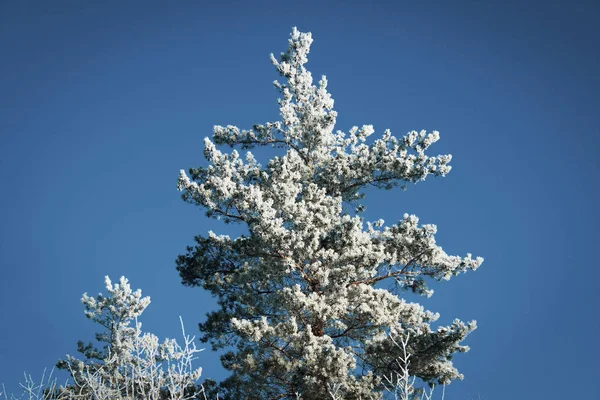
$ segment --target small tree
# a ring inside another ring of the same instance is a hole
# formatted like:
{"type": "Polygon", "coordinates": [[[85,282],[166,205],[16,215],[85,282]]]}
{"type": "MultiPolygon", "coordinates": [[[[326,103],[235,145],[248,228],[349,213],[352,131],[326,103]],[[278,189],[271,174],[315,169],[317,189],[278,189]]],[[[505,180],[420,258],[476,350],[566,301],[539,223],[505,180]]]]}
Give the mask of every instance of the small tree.
{"type": "Polygon", "coordinates": [[[186,336],[182,322],[184,341],[183,348],[173,339],[166,339],[162,344],[154,334],[141,332],[141,324],[137,319],[150,303],[150,297],[142,297],[140,290],[133,292],[126,278],[122,276],[118,284],[113,284],[107,275],[105,282],[108,296],[99,295],[95,298],[84,294],[82,300],[85,306],[85,316],[107,329],[96,335],[96,340],[104,345],[100,350],[91,344],[78,343],[78,351],[85,356],[86,360],[82,361],[68,355],[66,359],[58,362],[57,368],[68,371],[74,383],[63,388],[47,390],[45,398],[68,399],[180,399],[203,398],[202,387],[195,384],[201,375],[202,368],[194,369],[191,365],[197,351],[193,337],[186,336]]]}
{"type": "Polygon", "coordinates": [[[177,258],[177,267],[184,285],[203,287],[218,298],[220,309],[209,314],[206,322],[200,324],[203,342],[210,342],[215,350],[231,345],[238,347],[222,356],[222,364],[233,374],[215,389],[230,399],[323,399],[328,398],[353,399],[381,398],[387,387],[382,377],[402,373],[397,361],[402,354],[389,335],[394,327],[401,326],[393,334],[411,338],[406,345],[410,357],[409,374],[428,382],[445,384],[462,377],[450,362],[452,354],[469,350],[459,344],[476,326],[457,321],[434,331],[429,326],[439,317],[415,303],[409,303],[398,296],[406,289],[428,297],[434,292],[427,287],[425,277],[443,280],[480,266],[482,258],[449,256],[435,243],[435,225],[419,225],[416,216],[406,214],[398,223],[386,227],[383,220],[364,225],[362,200],[366,186],[387,189],[424,180],[428,175],[443,176],[449,172],[451,155],[429,156],[424,152],[440,138],[438,132],[411,132],[399,140],[387,130],[379,140],[367,141],[374,130],[372,126],[352,127],[347,135],[334,129],[337,115],[324,76],[316,86],[305,66],[312,41],[311,34],[292,30],[288,51],[277,60],[271,55],[273,64],[286,81],[274,83],[281,94],[279,105],[282,120],[242,130],[234,126],[214,126],[213,142],[206,137],[204,153],[209,165],[180,172],[178,187],[186,201],[206,209],[209,216],[247,225],[248,233],[235,239],[222,235],[196,236],[196,245],[177,258]],[[261,166],[249,151],[243,159],[236,150],[226,155],[215,147],[223,144],[249,149],[260,145],[284,149],[282,154],[271,159],[266,166],[261,166]],[[376,287],[385,282],[396,283],[393,291],[376,287]]]}

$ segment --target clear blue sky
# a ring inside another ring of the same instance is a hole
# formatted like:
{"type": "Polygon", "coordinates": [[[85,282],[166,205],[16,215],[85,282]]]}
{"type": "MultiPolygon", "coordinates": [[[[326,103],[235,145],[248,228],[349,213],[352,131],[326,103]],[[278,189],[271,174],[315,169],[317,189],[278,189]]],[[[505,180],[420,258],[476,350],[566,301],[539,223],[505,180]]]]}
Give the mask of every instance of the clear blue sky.
{"type": "MultiPolygon", "coordinates": [[[[216,303],[200,289],[181,287],[173,261],[198,234],[231,232],[231,227],[205,219],[203,211],[181,201],[175,185],[179,169],[202,164],[203,137],[211,135],[213,124],[234,124],[244,128],[279,117],[273,80],[279,78],[267,55],[285,50],[292,25],[314,34],[308,66],[315,77],[326,74],[339,116],[337,128],[347,131],[352,125],[373,124],[378,135],[388,128],[398,137],[413,129],[440,130],[441,138],[431,153],[453,153],[453,170],[446,178],[432,179],[403,191],[369,193],[366,217],[396,222],[406,211],[438,226],[438,241],[449,254],[473,253],[487,260],[479,270],[433,286],[437,293],[423,305],[442,314],[440,322],[477,319],[479,328],[466,340],[472,351],[454,359],[465,380],[448,386],[445,399],[532,399],[599,398],[598,293],[598,173],[600,66],[599,10],[590,2],[543,1],[373,2],[312,2],[98,1],[0,1],[0,269],[0,380],[15,390],[24,370],[37,377],[66,353],[75,354],[77,340],[91,340],[97,327],[84,317],[80,296],[104,291],[103,276],[125,276],[153,300],[143,317],[144,329],[162,337],[180,337],[178,315],[183,316],[188,332],[197,333],[197,324],[216,303]]],[[[206,376],[219,380],[225,376],[217,356],[206,350],[198,361],[206,376]]]]}

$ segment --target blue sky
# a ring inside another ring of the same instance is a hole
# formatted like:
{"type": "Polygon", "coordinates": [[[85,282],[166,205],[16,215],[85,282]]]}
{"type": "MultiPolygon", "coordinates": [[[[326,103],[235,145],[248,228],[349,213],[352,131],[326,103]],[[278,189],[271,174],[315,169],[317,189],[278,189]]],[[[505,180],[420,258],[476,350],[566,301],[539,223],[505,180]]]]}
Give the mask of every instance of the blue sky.
{"type": "MultiPolygon", "coordinates": [[[[482,255],[486,261],[479,270],[437,285],[432,299],[419,299],[428,309],[441,313],[440,323],[476,319],[479,327],[466,341],[472,351],[454,359],[465,380],[448,386],[445,399],[528,399],[597,398],[599,308],[598,267],[594,247],[598,247],[598,163],[600,93],[599,10],[590,2],[476,2],[295,2],[105,1],[1,1],[0,8],[0,178],[2,193],[0,197],[0,380],[14,391],[25,370],[36,377],[67,353],[75,354],[77,340],[91,340],[98,328],[84,317],[80,296],[104,291],[103,276],[125,276],[153,300],[142,319],[144,329],[163,337],[180,337],[178,315],[182,316],[190,333],[216,302],[200,289],[181,286],[173,262],[197,234],[236,232],[230,227],[205,218],[203,211],[181,201],[175,186],[179,169],[202,165],[203,138],[210,135],[215,124],[245,127],[279,118],[273,79],[279,78],[267,55],[285,50],[292,25],[314,34],[308,67],[315,77],[326,74],[339,116],[337,128],[346,131],[354,125],[373,124],[378,136],[388,127],[398,137],[413,129],[440,130],[441,140],[431,148],[431,153],[452,153],[452,173],[411,187],[408,191],[368,192],[366,218],[396,222],[406,211],[438,226],[437,242],[449,253],[482,255]]],[[[207,348],[198,361],[206,376],[219,380],[225,376],[217,357],[207,348]]]]}

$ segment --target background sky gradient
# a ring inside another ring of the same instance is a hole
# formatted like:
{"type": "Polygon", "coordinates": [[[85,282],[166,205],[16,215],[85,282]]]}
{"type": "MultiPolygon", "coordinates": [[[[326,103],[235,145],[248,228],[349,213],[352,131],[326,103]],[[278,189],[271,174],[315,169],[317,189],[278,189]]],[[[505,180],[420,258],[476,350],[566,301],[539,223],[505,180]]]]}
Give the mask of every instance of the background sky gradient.
{"type": "MultiPolygon", "coordinates": [[[[26,371],[37,377],[67,353],[75,354],[77,340],[91,341],[98,328],[84,317],[81,294],[104,292],[103,277],[108,274],[115,282],[123,274],[153,302],[142,317],[143,329],[164,337],[180,338],[178,315],[183,317],[188,333],[197,333],[197,324],[217,303],[199,288],[182,287],[173,262],[197,234],[239,232],[241,228],[206,219],[202,210],[182,202],[175,187],[179,169],[203,164],[203,138],[212,134],[213,124],[245,127],[278,119],[277,93],[271,82],[279,77],[268,58],[285,50],[292,26],[312,32],[314,40],[307,67],[316,79],[325,73],[339,115],[337,128],[347,132],[354,125],[373,124],[378,137],[387,127],[398,137],[413,129],[440,130],[441,140],[430,148],[430,154],[453,154],[451,174],[410,186],[407,191],[369,191],[365,218],[395,223],[406,212],[438,226],[437,241],[449,254],[483,256],[486,260],[480,269],[435,285],[432,299],[418,299],[427,308],[441,314],[439,324],[477,319],[479,328],[464,341],[472,350],[454,359],[465,380],[448,386],[445,399],[531,399],[598,398],[599,268],[594,248],[598,246],[598,173],[600,61],[599,9],[590,2],[527,1],[252,2],[234,1],[14,1],[0,1],[0,380],[13,392],[26,371]]],[[[227,376],[209,347],[197,362],[206,376],[218,380],[227,376]]]]}

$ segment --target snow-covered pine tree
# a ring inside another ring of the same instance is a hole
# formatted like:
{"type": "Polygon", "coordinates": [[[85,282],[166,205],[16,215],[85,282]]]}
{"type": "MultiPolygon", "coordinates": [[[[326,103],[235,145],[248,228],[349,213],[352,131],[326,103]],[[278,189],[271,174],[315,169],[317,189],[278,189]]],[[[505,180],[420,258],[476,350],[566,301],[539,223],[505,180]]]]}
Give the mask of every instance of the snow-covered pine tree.
{"type": "Polygon", "coordinates": [[[173,339],[166,339],[162,344],[153,333],[142,333],[141,324],[138,319],[150,303],[150,297],[143,297],[140,289],[133,291],[125,277],[120,278],[119,283],[114,285],[107,275],[104,282],[109,295],[100,294],[95,298],[83,293],[82,302],[85,306],[85,314],[89,319],[103,327],[104,331],[96,334],[96,340],[104,345],[100,349],[91,344],[78,343],[78,351],[86,357],[84,361],[68,355],[57,363],[57,367],[68,372],[72,382],[65,387],[57,388],[53,386],[45,390],[43,399],[70,400],[111,400],[116,399],[139,400],[181,400],[197,398],[206,399],[202,386],[197,383],[201,375],[202,368],[192,368],[192,361],[196,358],[195,353],[199,352],[194,343],[194,337],[186,336],[182,326],[184,341],[183,347],[173,339]]]}
{"type": "Polygon", "coordinates": [[[410,375],[431,383],[446,383],[462,377],[449,360],[453,353],[469,350],[459,344],[476,326],[457,321],[434,331],[430,326],[438,316],[398,296],[407,289],[419,294],[431,296],[424,277],[443,280],[481,265],[483,258],[449,256],[435,243],[435,225],[419,225],[415,215],[406,215],[397,223],[386,227],[383,220],[365,224],[361,215],[363,193],[367,186],[389,189],[401,184],[424,180],[428,175],[443,176],[449,172],[451,155],[429,156],[425,152],[439,137],[438,132],[411,132],[398,140],[387,129],[381,138],[368,143],[367,138],[375,131],[371,125],[351,128],[347,135],[334,129],[336,116],[325,76],[315,85],[305,66],[312,41],[311,34],[293,30],[287,52],[271,60],[286,82],[274,82],[281,95],[279,102],[281,120],[243,130],[233,126],[214,126],[213,140],[206,138],[204,154],[209,166],[182,171],[177,184],[184,200],[207,210],[207,216],[247,225],[247,233],[235,239],[213,233],[195,238],[196,244],[176,261],[184,285],[203,287],[217,297],[221,308],[208,314],[206,322],[200,324],[204,342],[210,342],[214,349],[236,346],[222,357],[222,364],[233,374],[219,385],[218,392],[227,399],[327,399],[335,390],[337,399],[382,398],[385,390],[382,377],[398,372],[399,349],[390,339],[391,330],[400,336],[409,334],[410,375]],[[220,151],[215,145],[240,146],[243,150],[265,145],[281,149],[282,154],[271,159],[266,166],[260,165],[249,151],[244,158],[234,149],[229,155],[220,151]],[[376,287],[384,281],[395,282],[397,290],[392,291],[376,287]]]}

